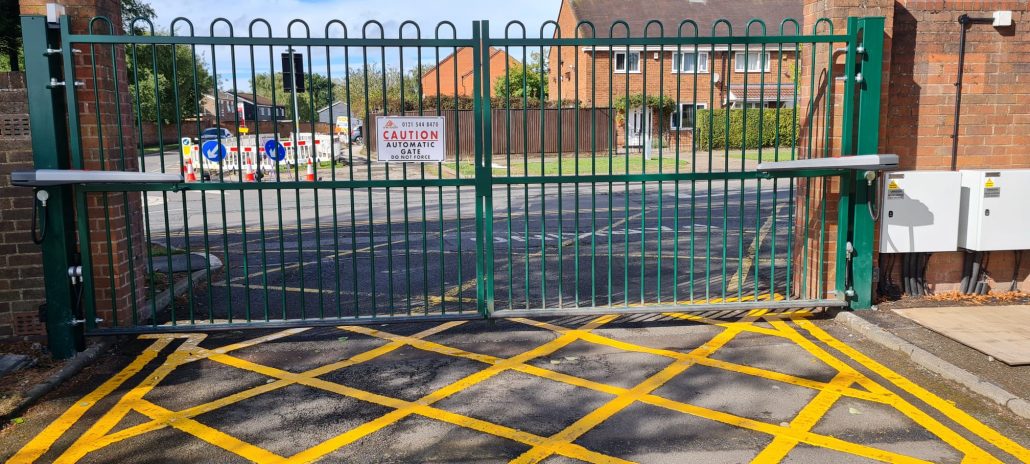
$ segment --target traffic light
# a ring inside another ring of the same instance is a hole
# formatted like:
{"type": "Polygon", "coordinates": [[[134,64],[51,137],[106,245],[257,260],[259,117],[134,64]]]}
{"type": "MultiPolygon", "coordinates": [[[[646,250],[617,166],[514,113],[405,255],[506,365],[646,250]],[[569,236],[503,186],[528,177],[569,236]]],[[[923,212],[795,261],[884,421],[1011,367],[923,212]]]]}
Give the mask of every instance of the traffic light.
{"type": "Polygon", "coordinates": [[[305,81],[303,61],[303,56],[299,53],[292,53],[293,57],[293,63],[291,68],[290,57],[291,53],[286,52],[281,54],[282,62],[282,66],[283,86],[284,90],[288,92],[294,90],[294,84],[296,84],[296,93],[305,93],[305,81]]]}

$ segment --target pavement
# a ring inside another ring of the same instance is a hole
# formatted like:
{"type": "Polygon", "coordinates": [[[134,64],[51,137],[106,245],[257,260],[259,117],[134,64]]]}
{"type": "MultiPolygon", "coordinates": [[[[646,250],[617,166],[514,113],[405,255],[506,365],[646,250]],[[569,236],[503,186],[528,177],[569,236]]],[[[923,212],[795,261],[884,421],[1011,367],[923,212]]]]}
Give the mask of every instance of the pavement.
{"type": "Polygon", "coordinates": [[[0,456],[12,462],[551,462],[1008,462],[1030,462],[1030,429],[1026,421],[868,340],[823,313],[752,311],[729,316],[672,314],[510,319],[179,334],[143,335],[119,347],[117,353],[54,392],[25,414],[23,422],[0,431],[0,456]]]}
{"type": "Polygon", "coordinates": [[[983,353],[927,328],[888,309],[873,311],[860,311],[853,314],[866,320],[909,343],[929,352],[948,363],[972,374],[982,381],[991,383],[1025,400],[1030,402],[1030,365],[1010,366],[995,360],[983,353]]]}

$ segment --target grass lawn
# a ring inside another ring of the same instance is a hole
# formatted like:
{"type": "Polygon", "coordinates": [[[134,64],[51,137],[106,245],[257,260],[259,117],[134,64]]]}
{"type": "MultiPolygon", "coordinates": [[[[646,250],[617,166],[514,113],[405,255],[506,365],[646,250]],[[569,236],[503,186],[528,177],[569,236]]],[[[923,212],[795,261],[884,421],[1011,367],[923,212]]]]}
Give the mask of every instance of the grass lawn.
{"type": "MultiPolygon", "coordinates": [[[[510,168],[510,176],[526,176],[590,175],[594,173],[598,175],[608,175],[610,167],[612,174],[631,174],[664,172],[669,173],[676,172],[676,161],[673,157],[659,158],[654,154],[650,160],[644,160],[642,153],[641,154],[615,155],[610,158],[605,156],[579,158],[578,172],[575,157],[565,157],[560,160],[556,157],[526,161],[513,159],[510,168]]],[[[474,177],[474,166],[470,163],[464,162],[457,166],[463,178],[474,177]]],[[[501,167],[506,160],[495,160],[493,172],[495,176],[509,176],[509,167],[501,167]]],[[[451,177],[456,168],[456,163],[452,162],[441,163],[445,169],[444,177],[451,177]]],[[[690,162],[681,158],[679,165],[680,172],[690,170],[690,162]]],[[[427,163],[427,170],[436,175],[436,165],[427,163]]]]}

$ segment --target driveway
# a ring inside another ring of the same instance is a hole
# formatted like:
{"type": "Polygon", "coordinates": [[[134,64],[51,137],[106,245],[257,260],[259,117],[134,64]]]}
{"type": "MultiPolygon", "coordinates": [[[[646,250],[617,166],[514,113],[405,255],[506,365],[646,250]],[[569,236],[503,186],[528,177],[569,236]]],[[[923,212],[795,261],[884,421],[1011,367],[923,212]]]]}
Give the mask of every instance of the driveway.
{"type": "Polygon", "coordinates": [[[145,335],[122,346],[78,381],[55,392],[26,414],[24,422],[3,431],[0,453],[12,462],[563,462],[1019,462],[1029,460],[1027,423],[943,380],[916,369],[896,354],[876,349],[824,315],[802,312],[774,314],[758,310],[745,313],[702,316],[672,313],[650,315],[517,319],[190,334],[145,335]]]}

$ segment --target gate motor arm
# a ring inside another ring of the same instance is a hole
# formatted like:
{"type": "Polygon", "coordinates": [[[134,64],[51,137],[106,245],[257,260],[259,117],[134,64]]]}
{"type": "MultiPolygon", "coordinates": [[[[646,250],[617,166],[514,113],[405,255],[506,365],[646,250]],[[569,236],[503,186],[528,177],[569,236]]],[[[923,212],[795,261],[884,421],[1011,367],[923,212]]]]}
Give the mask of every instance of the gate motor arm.
{"type": "MultiPolygon", "coordinates": [[[[759,172],[779,172],[803,170],[846,170],[865,171],[863,176],[867,183],[870,198],[876,198],[876,190],[873,182],[879,177],[877,172],[898,169],[898,156],[893,154],[879,154],[877,155],[861,155],[832,158],[821,158],[759,163],[756,169],[759,172]]],[[[878,218],[878,210],[874,212],[871,201],[868,206],[870,216],[875,222],[878,218]]]]}
{"type": "Polygon", "coordinates": [[[33,206],[32,235],[33,243],[42,244],[46,235],[46,208],[50,193],[42,188],[47,187],[81,184],[172,183],[183,183],[183,177],[178,174],[108,171],[69,170],[53,169],[42,169],[33,171],[17,171],[11,173],[11,186],[30,187],[35,190],[35,198],[40,204],[33,206]],[[36,233],[36,217],[38,208],[42,209],[40,232],[36,233]]]}

